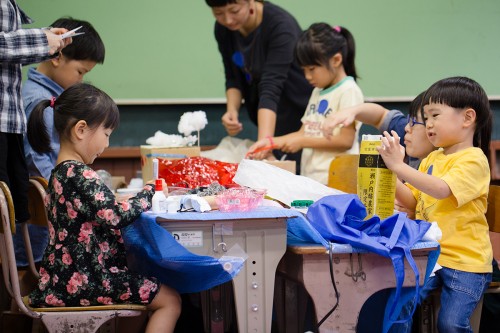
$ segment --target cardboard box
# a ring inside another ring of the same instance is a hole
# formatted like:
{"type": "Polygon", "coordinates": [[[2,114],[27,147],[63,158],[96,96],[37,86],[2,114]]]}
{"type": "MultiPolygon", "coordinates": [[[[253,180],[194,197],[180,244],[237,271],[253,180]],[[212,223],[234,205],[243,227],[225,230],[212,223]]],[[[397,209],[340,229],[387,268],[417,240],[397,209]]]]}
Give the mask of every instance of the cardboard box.
{"type": "Polygon", "coordinates": [[[124,176],[112,176],[111,183],[112,181],[112,190],[114,191],[119,188],[122,188],[127,187],[127,184],[124,176]]]}
{"type": "Polygon", "coordinates": [[[141,159],[142,175],[144,183],[148,181],[153,179],[153,158],[164,159],[183,159],[181,158],[200,156],[200,147],[167,147],[144,145],[140,146],[141,159]]]}
{"type": "Polygon", "coordinates": [[[296,161],[286,160],[281,161],[277,160],[273,161],[269,161],[265,160],[266,163],[270,164],[288,171],[294,174],[296,174],[296,161]]]}

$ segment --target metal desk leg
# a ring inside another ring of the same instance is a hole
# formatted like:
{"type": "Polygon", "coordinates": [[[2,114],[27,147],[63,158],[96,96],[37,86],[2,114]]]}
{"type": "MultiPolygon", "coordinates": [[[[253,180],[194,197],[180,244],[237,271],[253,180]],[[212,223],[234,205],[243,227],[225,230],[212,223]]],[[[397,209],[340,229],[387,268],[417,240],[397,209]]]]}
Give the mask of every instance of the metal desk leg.
{"type": "Polygon", "coordinates": [[[274,227],[254,229],[249,228],[241,232],[238,236],[240,245],[246,252],[249,256],[244,267],[240,272],[233,280],[239,333],[270,333],[271,329],[275,273],[279,262],[286,250],[286,222],[283,220],[277,221],[270,221],[274,227]]]}

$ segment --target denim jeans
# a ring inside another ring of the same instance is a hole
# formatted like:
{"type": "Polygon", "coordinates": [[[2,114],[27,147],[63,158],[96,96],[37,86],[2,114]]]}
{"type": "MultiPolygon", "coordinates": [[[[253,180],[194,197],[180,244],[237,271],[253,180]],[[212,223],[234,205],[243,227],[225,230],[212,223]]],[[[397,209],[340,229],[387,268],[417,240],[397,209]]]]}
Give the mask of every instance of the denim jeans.
{"type": "MultiPolygon", "coordinates": [[[[472,329],[470,325],[470,318],[480,299],[491,281],[492,273],[471,273],[444,267],[434,273],[436,274],[427,280],[420,292],[420,299],[425,299],[429,294],[433,290],[441,287],[441,293],[440,300],[441,304],[438,316],[438,320],[437,324],[438,332],[447,333],[473,333],[472,329]]],[[[411,332],[412,321],[404,324],[394,324],[389,331],[390,333],[399,332],[411,332]]],[[[411,301],[403,307],[399,318],[407,317],[410,312],[413,305],[411,301]]]]}

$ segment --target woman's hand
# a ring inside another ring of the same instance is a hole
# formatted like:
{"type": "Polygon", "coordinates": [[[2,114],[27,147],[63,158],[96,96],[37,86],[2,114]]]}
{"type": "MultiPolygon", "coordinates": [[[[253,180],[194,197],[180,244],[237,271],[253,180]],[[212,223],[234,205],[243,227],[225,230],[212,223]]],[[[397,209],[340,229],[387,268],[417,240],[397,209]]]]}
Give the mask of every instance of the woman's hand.
{"type": "Polygon", "coordinates": [[[238,134],[238,133],[242,131],[243,127],[242,123],[238,121],[238,112],[234,111],[226,111],[226,112],[222,117],[222,123],[225,128],[227,132],[230,136],[234,136],[238,134]]]}
{"type": "Polygon", "coordinates": [[[43,30],[45,33],[47,37],[49,48],[49,55],[53,55],[61,51],[63,48],[72,43],[72,38],[65,38],[63,39],[59,36],[67,32],[68,30],[64,28],[52,28],[49,30],[43,30]]]}

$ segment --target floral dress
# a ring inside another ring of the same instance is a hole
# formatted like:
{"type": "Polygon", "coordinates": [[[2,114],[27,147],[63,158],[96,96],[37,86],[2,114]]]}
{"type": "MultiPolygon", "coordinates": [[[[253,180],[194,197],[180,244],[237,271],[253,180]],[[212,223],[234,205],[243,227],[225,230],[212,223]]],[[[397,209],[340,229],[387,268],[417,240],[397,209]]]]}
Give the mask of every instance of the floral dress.
{"type": "Polygon", "coordinates": [[[134,222],[142,212],[150,208],[151,199],[154,193],[153,187],[148,185],[136,196],[126,201],[117,203],[113,194],[94,171],[83,163],[75,161],[65,161],[55,167],[50,178],[48,192],[45,202],[49,218],[49,241],[39,270],[40,276],[38,287],[30,295],[30,304],[37,307],[56,306],[82,306],[127,303],[149,304],[158,291],[159,285],[156,279],[142,276],[129,271],[127,267],[126,255],[120,229],[134,222]]]}

